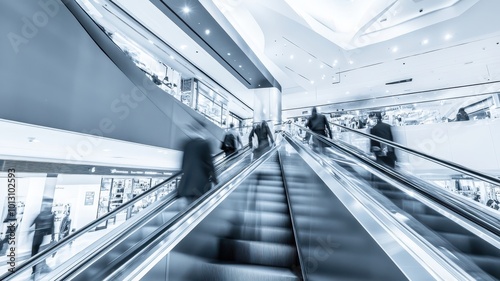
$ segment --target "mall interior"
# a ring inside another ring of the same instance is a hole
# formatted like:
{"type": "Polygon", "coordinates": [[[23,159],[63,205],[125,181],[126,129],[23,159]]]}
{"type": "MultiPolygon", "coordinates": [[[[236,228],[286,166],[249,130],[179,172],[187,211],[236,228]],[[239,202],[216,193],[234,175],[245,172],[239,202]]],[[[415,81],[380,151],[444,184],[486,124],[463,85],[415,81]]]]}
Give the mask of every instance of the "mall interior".
{"type": "Polygon", "coordinates": [[[0,280],[167,280],[176,281],[319,280],[500,280],[500,25],[500,0],[375,0],[369,1],[225,0],[0,0],[0,153],[1,157],[0,186],[0,280]],[[185,144],[201,136],[208,144],[217,179],[201,197],[189,198],[177,194],[187,168],[182,169],[185,144]],[[220,146],[229,131],[242,139],[237,151],[226,156],[220,146]],[[266,123],[270,129],[265,141],[257,133],[266,123]],[[376,126],[386,126],[390,137],[376,134],[376,126]],[[310,126],[325,116],[319,130],[310,126]]]}

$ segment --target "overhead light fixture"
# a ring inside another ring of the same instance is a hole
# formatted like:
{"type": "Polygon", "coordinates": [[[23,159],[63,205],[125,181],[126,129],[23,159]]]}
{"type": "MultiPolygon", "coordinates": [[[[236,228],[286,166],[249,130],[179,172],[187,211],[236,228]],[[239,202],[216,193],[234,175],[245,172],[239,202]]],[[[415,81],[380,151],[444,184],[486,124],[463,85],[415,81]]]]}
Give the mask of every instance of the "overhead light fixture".
{"type": "Polygon", "coordinates": [[[444,39],[447,40],[451,39],[453,37],[452,34],[449,33],[445,35],[444,39]]]}
{"type": "Polygon", "coordinates": [[[239,65],[239,68],[242,68],[242,65],[239,65]]]}
{"type": "Polygon", "coordinates": [[[189,7],[188,6],[184,6],[182,9],[183,13],[187,14],[191,11],[189,7]]]}
{"type": "Polygon", "coordinates": [[[314,80],[311,80],[310,83],[313,84],[315,83],[314,80]]]}
{"type": "Polygon", "coordinates": [[[324,68],[324,65],[322,64],[321,63],[320,68],[324,68]]]}
{"type": "Polygon", "coordinates": [[[309,59],[308,61],[309,63],[312,62],[312,59],[309,59]]]}
{"type": "Polygon", "coordinates": [[[169,56],[171,57],[169,58],[174,59],[174,56],[172,55],[169,56]]]}
{"type": "Polygon", "coordinates": [[[425,40],[422,40],[421,44],[423,45],[427,45],[429,42],[429,40],[427,39],[423,39],[425,40]]]}
{"type": "Polygon", "coordinates": [[[338,60],[334,60],[333,64],[336,65],[338,62],[338,60]]]}
{"type": "Polygon", "coordinates": [[[392,52],[394,52],[394,53],[398,51],[398,47],[396,46],[392,48],[392,52]]]}
{"type": "Polygon", "coordinates": [[[205,32],[206,35],[209,35],[210,34],[210,30],[208,29],[206,29],[205,32]]]}
{"type": "Polygon", "coordinates": [[[182,45],[179,47],[183,50],[187,48],[187,45],[182,45]]]}
{"type": "Polygon", "coordinates": [[[228,52],[227,55],[230,56],[231,56],[231,53],[228,52]]]}
{"type": "Polygon", "coordinates": [[[353,64],[354,63],[351,59],[349,62],[349,64],[353,64]]]}
{"type": "Polygon", "coordinates": [[[290,59],[294,59],[294,55],[292,55],[294,54],[290,55],[290,59]]]}

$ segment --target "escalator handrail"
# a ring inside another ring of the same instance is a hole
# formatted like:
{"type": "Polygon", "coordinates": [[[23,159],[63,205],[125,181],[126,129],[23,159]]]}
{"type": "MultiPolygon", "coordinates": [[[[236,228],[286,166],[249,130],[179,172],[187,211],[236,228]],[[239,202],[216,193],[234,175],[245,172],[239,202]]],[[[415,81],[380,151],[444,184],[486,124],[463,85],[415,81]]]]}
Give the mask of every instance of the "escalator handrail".
{"type": "MultiPolygon", "coordinates": [[[[351,147],[347,145],[338,144],[323,136],[306,129],[311,134],[332,146],[338,147],[339,149],[352,155],[364,163],[373,166],[378,170],[385,174],[402,182],[408,186],[413,190],[439,204],[467,219],[492,235],[483,234],[496,241],[500,235],[499,221],[498,217],[477,209],[477,206],[468,200],[445,191],[420,178],[407,174],[403,174],[391,168],[378,163],[363,153],[359,153],[356,148],[351,147]]],[[[488,241],[492,241],[490,238],[488,241]]]]}
{"type": "MultiPolygon", "coordinates": [[[[93,229],[116,215],[132,206],[136,203],[160,189],[166,184],[174,180],[183,174],[183,172],[179,171],[165,180],[159,183],[153,187],[142,193],[99,218],[81,228],[59,241],[54,245],[40,252],[18,266],[14,272],[8,272],[0,277],[0,281],[8,277],[36,265],[44,260],[72,241],[93,229]]],[[[230,159],[225,157],[217,163],[219,164],[230,159]]],[[[212,157],[212,159],[223,153],[222,152],[212,157]]]]}
{"type": "MultiPolygon", "coordinates": [[[[146,242],[143,243],[139,252],[143,252],[155,246],[166,237],[172,233],[171,228],[177,229],[181,224],[191,224],[188,221],[195,212],[203,206],[211,203],[207,203],[218,196],[225,188],[229,186],[233,188],[237,187],[231,185],[240,178],[243,174],[247,174],[254,170],[269,158],[271,154],[275,152],[279,146],[275,146],[259,158],[254,161],[235,176],[230,178],[224,183],[220,183],[204,194],[194,202],[193,202],[189,208],[178,213],[163,226],[148,237],[146,242]]],[[[65,278],[74,275],[78,268],[70,268],[64,272],[65,278]]],[[[94,260],[95,256],[89,256],[78,265],[86,264],[94,260]]],[[[111,247],[115,246],[119,242],[115,241],[108,246],[111,247]]],[[[235,166],[240,162],[244,160],[244,158],[242,158],[229,169],[235,166]]],[[[125,264],[128,264],[134,258],[129,258],[125,264]]],[[[126,265],[123,265],[119,268],[126,268],[126,265]]],[[[134,255],[138,255],[136,252],[134,255]]]]}
{"type": "MultiPolygon", "coordinates": [[[[424,153],[414,149],[406,147],[395,142],[391,141],[369,134],[361,132],[351,128],[330,122],[330,124],[360,135],[377,141],[388,145],[394,147],[396,147],[406,152],[417,156],[423,158],[432,162],[460,172],[479,179],[494,185],[500,186],[500,180],[490,175],[481,172],[476,170],[471,169],[456,163],[449,161],[430,155],[424,153]]],[[[301,125],[294,124],[295,125],[302,129],[309,130],[301,125]]]]}

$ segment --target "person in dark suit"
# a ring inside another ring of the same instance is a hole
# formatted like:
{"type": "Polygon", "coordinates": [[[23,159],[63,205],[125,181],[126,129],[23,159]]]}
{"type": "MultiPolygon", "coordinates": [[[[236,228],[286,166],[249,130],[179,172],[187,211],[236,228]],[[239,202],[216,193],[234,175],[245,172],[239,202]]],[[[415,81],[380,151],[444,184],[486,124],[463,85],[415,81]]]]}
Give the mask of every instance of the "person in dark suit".
{"type": "Polygon", "coordinates": [[[204,124],[199,123],[196,123],[189,125],[186,131],[188,138],[183,147],[182,170],[183,174],[178,187],[178,196],[188,198],[188,202],[192,202],[211,189],[211,183],[217,184],[218,182],[212,158],[210,141],[204,137],[204,124]]]}
{"type": "MultiPolygon", "coordinates": [[[[305,125],[308,128],[313,132],[319,135],[332,138],[332,132],[326,116],[317,113],[317,108],[313,106],[312,110],[312,114],[307,121],[305,125]],[[328,135],[326,134],[328,130],[328,135]]],[[[320,151],[323,152],[325,146],[328,146],[317,137],[313,136],[313,140],[314,148],[319,148],[320,151]]],[[[306,132],[306,141],[309,141],[310,134],[306,132]]]]}
{"type": "MultiPolygon", "coordinates": [[[[54,223],[55,219],[55,215],[51,211],[51,201],[43,198],[42,205],[42,210],[37,216],[31,225],[31,226],[35,226],[34,230],[34,234],[32,244],[32,248],[31,257],[35,256],[39,251],[44,239],[46,235],[51,235],[51,241],[55,241],[54,223]]],[[[44,262],[33,267],[33,275],[40,266],[43,271],[46,266],[45,262],[44,262]]]]}
{"type": "Polygon", "coordinates": [[[470,119],[464,108],[460,108],[456,116],[456,121],[469,121],[470,119]]]}
{"type": "Polygon", "coordinates": [[[274,145],[274,139],[268,124],[264,119],[261,123],[256,125],[251,131],[249,135],[249,145],[251,149],[253,145],[253,136],[257,136],[258,146],[254,151],[254,158],[258,158],[264,154],[271,148],[270,144],[274,145]]]}
{"type": "MultiPolygon", "coordinates": [[[[394,169],[395,165],[396,158],[393,147],[372,139],[370,141],[371,151],[375,153],[378,162],[386,165],[394,169]]],[[[382,116],[380,112],[375,112],[371,118],[372,122],[376,124],[370,129],[370,134],[390,141],[394,141],[391,128],[389,124],[382,122],[382,116]]]]}

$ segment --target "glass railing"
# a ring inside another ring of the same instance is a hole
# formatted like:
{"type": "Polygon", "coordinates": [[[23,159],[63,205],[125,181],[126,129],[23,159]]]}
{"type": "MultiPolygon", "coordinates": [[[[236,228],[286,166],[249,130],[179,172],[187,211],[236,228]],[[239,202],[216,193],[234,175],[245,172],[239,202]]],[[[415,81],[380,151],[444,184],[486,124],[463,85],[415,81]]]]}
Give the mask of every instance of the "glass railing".
{"type": "MultiPolygon", "coordinates": [[[[417,150],[400,145],[397,143],[382,139],[370,134],[370,128],[360,129],[354,129],[333,123],[331,123],[332,133],[332,137],[334,141],[356,148],[358,151],[368,155],[378,162],[395,166],[398,171],[402,173],[407,173],[417,177],[439,188],[458,194],[463,197],[499,212],[500,216],[500,180],[498,177],[481,172],[456,163],[439,158],[434,155],[429,155],[417,150]],[[374,146],[381,147],[381,151],[374,151],[374,146]]],[[[292,126],[294,127],[291,131],[295,137],[314,145],[312,138],[306,141],[306,129],[299,126],[292,126]]],[[[470,160],[477,162],[477,160],[472,159],[470,160]]]]}
{"type": "MultiPolygon", "coordinates": [[[[6,274],[0,277],[1,280],[29,280],[32,270],[36,269],[36,274],[35,278],[42,276],[46,273],[59,266],[70,258],[80,253],[102,237],[114,230],[121,227],[128,221],[143,213],[147,212],[154,203],[161,201],[166,201],[174,199],[177,194],[177,186],[182,176],[182,172],[177,172],[168,178],[163,180],[154,186],[144,190],[140,193],[135,194],[133,198],[104,214],[79,229],[74,229],[72,233],[68,236],[57,239],[59,235],[54,235],[54,242],[48,243],[52,235],[45,235],[41,248],[38,254],[32,257],[26,255],[22,258],[17,258],[14,273],[8,271],[9,268],[5,268],[6,274]]],[[[222,152],[212,157],[216,162],[215,166],[217,175],[221,173],[223,169],[230,166],[230,164],[238,159],[238,154],[232,157],[224,157],[222,152]]],[[[73,215],[73,221],[80,219],[81,213],[78,217],[73,215]]],[[[239,154],[243,155],[247,148],[244,148],[239,154]]],[[[24,242],[31,246],[31,240],[24,242]]]]}

